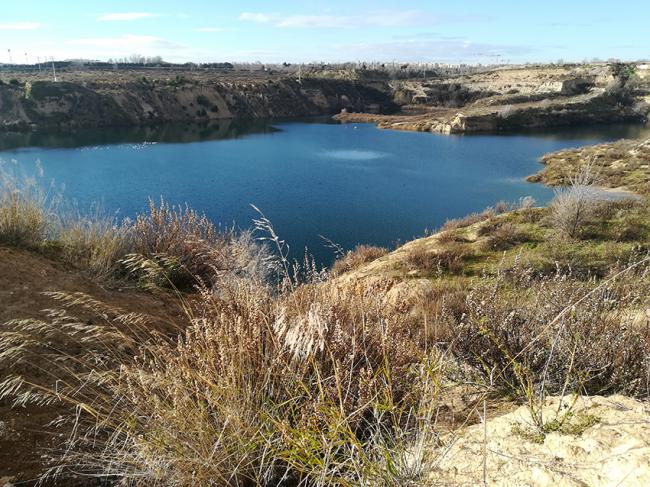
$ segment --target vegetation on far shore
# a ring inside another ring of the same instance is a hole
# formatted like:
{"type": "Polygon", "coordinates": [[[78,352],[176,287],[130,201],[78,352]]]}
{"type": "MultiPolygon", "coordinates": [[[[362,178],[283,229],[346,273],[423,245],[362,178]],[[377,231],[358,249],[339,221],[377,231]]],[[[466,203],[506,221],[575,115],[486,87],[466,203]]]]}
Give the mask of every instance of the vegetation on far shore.
{"type": "Polygon", "coordinates": [[[175,334],[164,333],[145,316],[128,314],[82,295],[51,294],[60,305],[44,320],[14,319],[0,330],[0,368],[10,372],[0,384],[0,398],[11,398],[16,404],[67,405],[70,413],[59,421],[69,434],[48,474],[75,472],[140,485],[417,485],[436,478],[435,462],[454,438],[449,417],[462,414],[464,424],[494,401],[515,401],[528,405],[536,442],[552,431],[573,431],[570,407],[549,416],[542,409],[546,395],[623,393],[647,398],[650,366],[650,331],[644,313],[650,306],[650,280],[647,251],[650,238],[650,209],[647,200],[603,201],[595,197],[586,178],[575,178],[572,185],[559,191],[549,208],[535,208],[529,200],[512,207],[504,203],[480,214],[447,223],[440,233],[387,254],[384,249],[363,247],[343,255],[331,271],[287,261],[285,245],[262,214],[255,224],[267,244],[263,246],[251,234],[222,230],[191,209],[152,203],[149,213],[130,221],[81,216],[32,180],[4,170],[0,196],[0,244],[39,251],[70,262],[101,279],[183,290],[188,324],[175,334]],[[415,277],[428,280],[433,286],[400,300],[390,295],[397,284],[415,277]],[[400,265],[374,279],[345,279],[351,274],[383,260],[400,265]],[[47,368],[49,380],[29,377],[29,363],[47,368]],[[104,318],[96,323],[77,318],[82,310],[91,310],[104,318]],[[462,395],[467,405],[459,414],[450,405],[462,395]]]}

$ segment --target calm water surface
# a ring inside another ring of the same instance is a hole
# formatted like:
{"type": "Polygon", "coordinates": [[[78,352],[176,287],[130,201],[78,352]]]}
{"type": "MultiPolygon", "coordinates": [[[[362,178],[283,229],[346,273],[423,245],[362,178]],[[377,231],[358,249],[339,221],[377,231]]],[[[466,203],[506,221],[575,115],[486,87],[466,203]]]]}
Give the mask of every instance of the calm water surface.
{"type": "Polygon", "coordinates": [[[172,203],[188,203],[217,222],[247,228],[255,214],[249,204],[256,204],[272,221],[278,233],[290,244],[294,255],[301,254],[306,246],[322,263],[331,261],[331,251],[324,247],[321,234],[349,249],[358,243],[392,246],[443,224],[445,220],[478,211],[500,200],[514,201],[531,194],[541,205],[551,199],[553,191],[541,185],[526,183],[525,177],[540,170],[539,157],[548,151],[628,137],[650,136],[650,129],[637,126],[607,126],[584,129],[559,129],[536,134],[453,136],[379,130],[368,124],[340,125],[323,121],[259,122],[223,122],[208,127],[190,126],[167,126],[159,128],[85,130],[69,133],[0,134],[0,160],[15,161],[28,173],[39,159],[47,179],[52,179],[84,209],[99,201],[105,209],[126,218],[146,209],[148,197],[163,196],[172,203]]]}

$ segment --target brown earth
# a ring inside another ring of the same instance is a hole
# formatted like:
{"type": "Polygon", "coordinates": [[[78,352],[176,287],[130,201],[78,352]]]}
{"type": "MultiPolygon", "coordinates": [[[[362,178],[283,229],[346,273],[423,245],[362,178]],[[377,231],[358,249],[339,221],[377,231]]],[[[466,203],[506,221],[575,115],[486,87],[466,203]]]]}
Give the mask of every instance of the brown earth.
{"type": "MultiPolygon", "coordinates": [[[[15,319],[45,317],[45,309],[58,306],[53,299],[42,293],[50,291],[61,291],[69,293],[82,292],[106,303],[126,311],[148,314],[163,329],[173,329],[175,323],[183,323],[184,316],[177,297],[171,293],[161,292],[144,292],[132,289],[107,289],[72,267],[32,252],[0,247],[0,324],[15,319]]],[[[45,469],[48,450],[60,445],[66,432],[46,425],[58,417],[60,410],[52,407],[40,408],[32,406],[12,408],[9,401],[3,399],[0,403],[0,481],[21,481],[20,485],[31,485],[45,469]]],[[[86,481],[68,478],[52,485],[89,485],[86,481]]],[[[88,312],[79,318],[90,320],[102,320],[100,316],[88,312]]],[[[0,369],[0,376],[5,376],[9,371],[0,369]]]]}

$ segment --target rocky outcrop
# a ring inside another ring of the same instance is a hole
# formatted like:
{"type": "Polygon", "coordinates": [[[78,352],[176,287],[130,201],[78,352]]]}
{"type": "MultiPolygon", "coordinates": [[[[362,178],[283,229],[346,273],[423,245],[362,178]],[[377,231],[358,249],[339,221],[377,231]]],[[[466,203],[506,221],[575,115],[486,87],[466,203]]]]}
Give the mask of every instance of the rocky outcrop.
{"type": "Polygon", "coordinates": [[[366,116],[362,114],[342,114],[335,117],[344,122],[356,122],[369,121],[377,123],[380,128],[415,131],[427,131],[446,134],[500,132],[551,127],[588,125],[627,122],[646,122],[648,112],[638,104],[622,104],[603,89],[596,89],[586,94],[568,97],[564,96],[541,97],[535,96],[509,98],[504,96],[497,96],[484,99],[457,109],[435,109],[419,114],[404,114],[400,116],[366,116]]]}
{"type": "Polygon", "coordinates": [[[387,86],[379,82],[367,83],[333,79],[267,79],[247,81],[205,80],[201,82],[179,78],[165,81],[153,81],[144,78],[120,83],[90,83],[45,81],[5,83],[0,86],[0,129],[23,129],[35,126],[62,127],[130,126],[182,121],[208,121],[217,119],[248,118],[298,117],[334,114],[342,110],[387,112],[395,108],[387,86]]]}

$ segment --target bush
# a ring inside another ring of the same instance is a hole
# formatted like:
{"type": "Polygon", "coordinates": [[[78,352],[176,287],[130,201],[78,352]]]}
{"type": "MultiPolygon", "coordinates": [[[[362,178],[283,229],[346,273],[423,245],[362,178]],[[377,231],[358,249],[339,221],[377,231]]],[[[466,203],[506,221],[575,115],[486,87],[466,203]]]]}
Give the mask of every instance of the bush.
{"type": "Polygon", "coordinates": [[[203,107],[207,108],[210,106],[210,102],[208,98],[204,95],[198,95],[196,98],[196,100],[197,104],[203,107]]]}
{"type": "Polygon", "coordinates": [[[647,394],[650,360],[650,331],[637,320],[634,311],[648,306],[649,287],[647,269],[641,266],[640,270],[631,269],[624,279],[616,279],[599,283],[595,281],[581,282],[566,274],[558,274],[539,280],[529,271],[520,269],[507,278],[503,275],[493,284],[483,284],[469,294],[467,310],[462,319],[451,320],[456,338],[454,349],[458,357],[472,366],[496,386],[523,397],[540,392],[557,393],[582,390],[588,394],[607,394],[617,392],[632,394],[647,394]],[[518,290],[517,294],[512,292],[513,284],[518,290]]]}
{"type": "Polygon", "coordinates": [[[373,261],[382,257],[388,253],[387,248],[365,245],[358,245],[355,249],[349,251],[341,258],[334,263],[332,267],[332,273],[335,277],[341,275],[356,269],[366,263],[373,261]]]}
{"type": "Polygon", "coordinates": [[[440,249],[431,250],[422,245],[416,246],[409,250],[406,260],[407,267],[411,270],[419,271],[427,275],[441,275],[446,273],[453,274],[459,274],[463,272],[465,259],[471,254],[465,245],[460,243],[449,244],[440,249]]]}
{"type": "MultiPolygon", "coordinates": [[[[19,375],[10,377],[0,385],[0,397],[21,390],[19,403],[63,401],[71,407],[68,419],[76,425],[58,464],[77,473],[104,476],[123,483],[174,485],[404,485],[426,476],[425,448],[434,441],[434,426],[443,360],[434,354],[425,354],[421,335],[413,333],[404,318],[381,307],[382,288],[360,286],[345,289],[333,296],[325,287],[305,286],[275,299],[264,287],[243,280],[226,282],[217,298],[211,291],[202,293],[191,315],[191,326],[175,341],[151,333],[151,325],[78,296],[58,296],[66,306],[83,302],[113,318],[92,326],[68,313],[59,313],[56,323],[15,322],[0,339],[3,350],[12,350],[11,358],[30,360],[34,354],[57,354],[52,342],[32,340],[38,334],[54,333],[61,340],[84,344],[81,354],[52,361],[51,374],[61,380],[56,388],[25,383],[19,375]]],[[[9,358],[5,353],[0,359],[2,366],[9,358]]]]}
{"type": "Polygon", "coordinates": [[[485,242],[485,246],[488,250],[505,251],[528,240],[528,235],[516,225],[506,222],[497,224],[495,228],[489,228],[489,236],[485,242]]]}
{"type": "Polygon", "coordinates": [[[589,162],[574,176],[570,178],[570,185],[556,190],[554,198],[549,206],[552,226],[561,234],[573,238],[578,237],[584,226],[591,221],[598,207],[598,193],[594,185],[595,178],[593,162],[589,162]]]}
{"type": "Polygon", "coordinates": [[[200,283],[213,287],[225,276],[240,276],[263,281],[272,270],[273,265],[264,248],[256,244],[249,233],[236,234],[232,231],[219,230],[206,216],[188,207],[179,207],[171,206],[161,199],[159,206],[151,199],[149,214],[139,214],[129,230],[132,242],[130,255],[124,260],[128,270],[145,284],[166,287],[171,286],[186,290],[200,283]]]}

